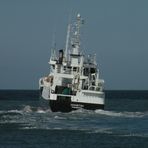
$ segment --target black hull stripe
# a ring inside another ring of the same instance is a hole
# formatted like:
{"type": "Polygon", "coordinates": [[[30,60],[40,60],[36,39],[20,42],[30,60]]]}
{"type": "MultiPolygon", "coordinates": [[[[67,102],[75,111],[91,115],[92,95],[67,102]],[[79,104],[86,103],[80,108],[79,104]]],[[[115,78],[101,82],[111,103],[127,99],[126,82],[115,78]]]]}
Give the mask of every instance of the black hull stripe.
{"type": "Polygon", "coordinates": [[[49,105],[52,111],[55,112],[59,111],[64,112],[69,112],[73,110],[80,109],[78,108],[83,108],[89,110],[104,109],[104,104],[96,104],[84,103],[70,102],[72,101],[68,102],[67,101],[65,102],[54,100],[50,100],[49,103],[49,105]]]}

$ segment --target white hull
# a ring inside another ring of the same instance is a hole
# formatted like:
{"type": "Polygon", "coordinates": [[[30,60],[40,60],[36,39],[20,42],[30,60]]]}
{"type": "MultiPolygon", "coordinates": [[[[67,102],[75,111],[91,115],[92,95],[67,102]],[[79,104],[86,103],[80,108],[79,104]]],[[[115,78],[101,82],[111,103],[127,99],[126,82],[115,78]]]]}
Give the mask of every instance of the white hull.
{"type": "Polygon", "coordinates": [[[45,98],[46,102],[47,100],[52,111],[61,111],[65,112],[81,108],[93,110],[100,109],[104,109],[104,105],[105,101],[104,96],[104,92],[93,93],[95,92],[93,91],[87,91],[77,92],[77,94],[75,95],[70,95],[56,94],[52,93],[49,87],[43,87],[41,94],[44,100],[45,98]]]}

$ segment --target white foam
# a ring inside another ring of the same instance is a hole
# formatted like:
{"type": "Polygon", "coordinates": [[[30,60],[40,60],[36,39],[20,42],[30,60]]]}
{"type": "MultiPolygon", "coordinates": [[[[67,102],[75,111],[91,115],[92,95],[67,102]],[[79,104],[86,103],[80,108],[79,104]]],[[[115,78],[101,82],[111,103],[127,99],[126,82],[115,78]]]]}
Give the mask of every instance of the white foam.
{"type": "Polygon", "coordinates": [[[36,112],[39,113],[51,113],[51,110],[49,109],[43,109],[40,107],[38,107],[36,112]]]}
{"type": "Polygon", "coordinates": [[[136,118],[134,117],[140,118],[144,116],[147,116],[148,114],[148,112],[117,112],[113,111],[99,110],[95,110],[95,113],[108,116],[117,117],[123,117],[132,118],[136,118]]]}
{"type": "Polygon", "coordinates": [[[31,106],[28,105],[24,107],[23,110],[23,111],[29,113],[27,112],[32,112],[31,106]]]}
{"type": "Polygon", "coordinates": [[[87,133],[101,133],[108,134],[112,134],[113,132],[111,128],[95,128],[97,129],[93,129],[87,133]]]}
{"type": "Polygon", "coordinates": [[[23,112],[20,110],[10,110],[6,112],[11,113],[17,113],[21,114],[23,112]]]}
{"type": "Polygon", "coordinates": [[[53,117],[56,119],[65,119],[67,118],[63,117],[57,115],[53,117]]]}
{"type": "Polygon", "coordinates": [[[138,137],[147,138],[148,136],[148,134],[144,134],[134,133],[129,133],[131,134],[120,135],[118,136],[125,137],[138,137]]]}
{"type": "Polygon", "coordinates": [[[61,130],[65,128],[57,127],[52,128],[56,130],[61,130]]]}
{"type": "Polygon", "coordinates": [[[0,111],[0,114],[9,113],[16,113],[21,114],[23,112],[20,110],[2,110],[4,111],[0,111]]]}
{"type": "Polygon", "coordinates": [[[39,107],[36,112],[39,113],[46,113],[46,110],[43,110],[43,109],[39,107]]]}

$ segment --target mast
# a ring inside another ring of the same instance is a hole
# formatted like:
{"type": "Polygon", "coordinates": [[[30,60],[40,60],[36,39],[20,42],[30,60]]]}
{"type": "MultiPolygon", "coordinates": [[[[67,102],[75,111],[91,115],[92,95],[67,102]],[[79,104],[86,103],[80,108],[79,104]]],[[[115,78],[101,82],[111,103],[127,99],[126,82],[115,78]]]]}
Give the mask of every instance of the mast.
{"type": "Polygon", "coordinates": [[[80,45],[80,29],[82,22],[81,16],[79,13],[77,16],[77,23],[76,21],[74,28],[75,26],[75,30],[73,32],[73,37],[71,41],[73,49],[72,53],[74,54],[78,54],[81,52],[79,51],[80,45]]]}
{"type": "Polygon", "coordinates": [[[67,62],[68,58],[67,55],[68,57],[68,52],[69,42],[70,32],[71,26],[72,25],[68,24],[67,33],[66,41],[65,54],[65,59],[67,62]]]}
{"type": "Polygon", "coordinates": [[[70,56],[71,60],[71,65],[75,67],[79,67],[80,65],[80,59],[82,55],[81,56],[80,47],[80,43],[81,45],[80,40],[80,28],[82,24],[82,22],[83,22],[80,14],[77,14],[77,19],[72,28],[72,32],[71,43],[71,49],[72,47],[70,56]]]}
{"type": "Polygon", "coordinates": [[[56,48],[55,35],[55,31],[53,34],[52,41],[51,54],[51,60],[55,60],[56,58],[56,48]]]}

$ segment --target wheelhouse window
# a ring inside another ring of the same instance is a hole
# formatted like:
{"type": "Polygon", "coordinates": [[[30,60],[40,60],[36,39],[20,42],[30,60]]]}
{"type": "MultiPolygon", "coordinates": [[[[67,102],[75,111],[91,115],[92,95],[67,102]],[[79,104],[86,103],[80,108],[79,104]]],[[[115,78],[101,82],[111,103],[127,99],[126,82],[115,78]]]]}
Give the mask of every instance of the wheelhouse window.
{"type": "Polygon", "coordinates": [[[89,68],[84,68],[84,72],[83,70],[84,76],[88,76],[89,74],[89,68]]]}
{"type": "Polygon", "coordinates": [[[66,70],[66,66],[64,66],[64,70],[66,70]]]}
{"type": "Polygon", "coordinates": [[[77,67],[73,67],[73,71],[76,72],[77,71],[77,67]]]}
{"type": "Polygon", "coordinates": [[[90,71],[91,75],[93,73],[96,73],[96,69],[95,68],[91,68],[90,71]]]}

